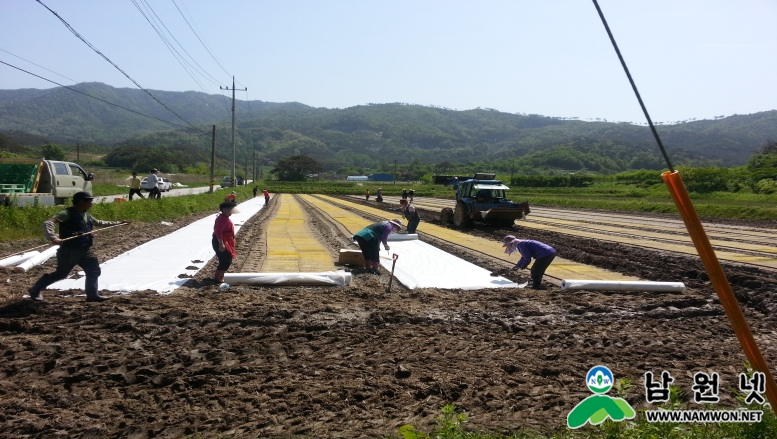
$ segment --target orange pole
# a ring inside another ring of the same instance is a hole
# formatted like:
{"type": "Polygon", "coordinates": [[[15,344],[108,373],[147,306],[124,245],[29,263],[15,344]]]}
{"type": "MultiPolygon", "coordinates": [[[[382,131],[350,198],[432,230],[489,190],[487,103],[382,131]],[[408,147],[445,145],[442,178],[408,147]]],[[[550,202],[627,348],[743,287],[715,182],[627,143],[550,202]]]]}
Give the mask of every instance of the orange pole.
{"type": "Polygon", "coordinates": [[[748,360],[754,370],[765,374],[766,382],[766,396],[773,410],[777,413],[777,385],[746,321],[743,313],[704,230],[700,220],[682,180],[677,171],[663,173],[662,178],[666,184],[684,222],[714,288],[725,311],[733,329],[748,360]]]}

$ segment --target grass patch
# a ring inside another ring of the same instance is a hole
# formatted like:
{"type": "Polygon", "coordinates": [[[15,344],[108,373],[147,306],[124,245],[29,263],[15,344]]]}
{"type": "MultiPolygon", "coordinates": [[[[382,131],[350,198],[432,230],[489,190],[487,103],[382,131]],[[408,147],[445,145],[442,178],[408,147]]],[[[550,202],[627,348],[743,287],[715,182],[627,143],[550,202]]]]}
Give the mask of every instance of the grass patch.
{"type": "MultiPolygon", "coordinates": [[[[526,429],[510,434],[479,432],[465,429],[469,415],[460,411],[451,403],[441,409],[436,428],[428,432],[422,431],[412,425],[403,425],[394,437],[405,439],[618,439],[768,439],[777,437],[777,417],[768,406],[754,406],[749,408],[753,410],[763,410],[764,414],[761,423],[648,423],[643,412],[639,410],[634,421],[614,422],[608,420],[597,426],[590,425],[574,430],[563,428],[548,432],[542,432],[526,429]]],[[[690,409],[687,406],[673,402],[666,409],[690,409]]]]}

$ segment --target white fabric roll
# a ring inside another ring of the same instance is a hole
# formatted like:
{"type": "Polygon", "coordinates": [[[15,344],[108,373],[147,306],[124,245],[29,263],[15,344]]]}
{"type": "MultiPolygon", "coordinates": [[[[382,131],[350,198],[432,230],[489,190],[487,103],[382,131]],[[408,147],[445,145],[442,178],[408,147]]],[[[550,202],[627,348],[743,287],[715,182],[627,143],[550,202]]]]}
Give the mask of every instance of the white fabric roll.
{"type": "Polygon", "coordinates": [[[0,267],[10,267],[21,263],[40,253],[39,251],[31,251],[22,254],[11,256],[7,258],[0,260],[0,267]]]}
{"type": "Polygon", "coordinates": [[[297,272],[255,273],[227,273],[224,277],[224,282],[232,285],[241,284],[264,285],[321,285],[344,286],[350,284],[352,277],[351,272],[339,271],[333,272],[323,272],[313,273],[297,272]]]}
{"type": "Polygon", "coordinates": [[[34,267],[42,264],[51,258],[55,256],[59,246],[55,245],[38,254],[31,257],[15,267],[14,266],[14,270],[18,272],[25,272],[34,267]]]}
{"type": "Polygon", "coordinates": [[[634,291],[657,292],[667,292],[682,293],[685,289],[684,283],[680,282],[661,282],[639,281],[615,281],[593,280],[562,280],[561,287],[562,290],[587,290],[610,291],[634,291]]]}

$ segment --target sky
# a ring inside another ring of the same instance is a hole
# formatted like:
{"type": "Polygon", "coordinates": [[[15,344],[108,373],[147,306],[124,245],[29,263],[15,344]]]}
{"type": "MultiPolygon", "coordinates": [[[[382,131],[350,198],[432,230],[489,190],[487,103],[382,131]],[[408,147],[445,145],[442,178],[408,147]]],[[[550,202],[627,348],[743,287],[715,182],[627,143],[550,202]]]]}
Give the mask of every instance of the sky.
{"type": "MultiPolygon", "coordinates": [[[[221,0],[0,0],[0,61],[64,85],[97,81],[116,87],[137,88],[133,81],[148,90],[192,91],[228,95],[233,75],[237,86],[236,99],[275,102],[298,102],[315,107],[344,108],[372,103],[407,103],[455,109],[492,108],[503,112],[645,124],[645,118],[591,0],[221,0]],[[55,12],[89,43],[122,70],[124,74],[79,39],[44,5],[55,12]],[[148,21],[153,21],[180,56],[176,57],[148,21]]],[[[777,108],[777,0],[599,0],[600,5],[653,121],[666,123],[768,111],[777,108]]],[[[57,85],[0,63],[0,89],[51,88],[57,85]]]]}

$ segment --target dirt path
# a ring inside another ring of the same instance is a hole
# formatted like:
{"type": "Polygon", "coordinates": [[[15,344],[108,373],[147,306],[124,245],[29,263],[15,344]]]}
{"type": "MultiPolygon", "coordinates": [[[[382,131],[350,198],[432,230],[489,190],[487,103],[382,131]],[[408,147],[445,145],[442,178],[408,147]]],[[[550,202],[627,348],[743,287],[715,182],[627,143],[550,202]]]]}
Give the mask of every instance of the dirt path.
{"type": "MultiPolygon", "coordinates": [[[[470,232],[492,238],[512,232],[550,243],[564,252],[564,257],[652,280],[681,279],[689,286],[685,295],[667,294],[489,290],[469,291],[395,289],[391,295],[384,292],[388,274],[373,276],[355,272],[353,283],[346,287],[273,288],[237,286],[222,294],[202,282],[214,270],[212,261],[192,281],[167,297],[142,292],[95,305],[47,291],[44,304],[20,300],[23,290],[53,264],[23,275],[5,273],[0,293],[0,438],[69,436],[76,437],[291,437],[383,437],[408,422],[428,429],[444,404],[452,401],[469,413],[472,427],[508,431],[523,426],[545,429],[564,425],[566,413],[588,393],[582,378],[590,365],[603,364],[635,385],[626,395],[632,406],[644,406],[643,373],[669,370],[690,398],[693,371],[715,371],[721,374],[721,405],[734,406],[730,391],[745,359],[700,265],[693,257],[532,230],[480,227],[470,232]]],[[[777,360],[777,334],[775,328],[775,272],[727,263],[726,272],[770,364],[777,360]]],[[[261,266],[266,251],[265,225],[274,212],[273,201],[241,229],[234,271],[249,271],[261,266]]],[[[95,244],[103,260],[170,230],[159,226],[134,224],[119,232],[106,231],[95,244]]],[[[302,201],[310,226],[330,252],[349,245],[348,236],[327,217],[302,201]]],[[[446,243],[445,249],[487,267],[495,261],[446,243]]],[[[435,221],[436,212],[422,212],[423,221],[435,221]]],[[[176,221],[176,228],[196,218],[176,221]]]]}

